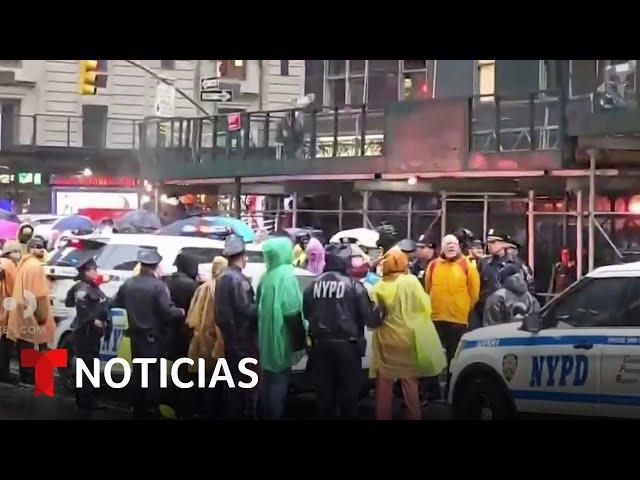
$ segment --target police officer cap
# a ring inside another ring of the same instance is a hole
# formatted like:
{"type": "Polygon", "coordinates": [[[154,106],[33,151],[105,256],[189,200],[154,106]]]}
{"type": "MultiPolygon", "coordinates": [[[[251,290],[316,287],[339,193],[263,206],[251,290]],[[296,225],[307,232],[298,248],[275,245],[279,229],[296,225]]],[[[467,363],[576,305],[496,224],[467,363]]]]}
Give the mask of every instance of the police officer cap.
{"type": "Polygon", "coordinates": [[[233,234],[228,236],[225,240],[222,256],[227,257],[231,257],[243,253],[245,250],[245,243],[243,238],[235,234],[233,234]]]}
{"type": "Polygon", "coordinates": [[[416,242],[411,239],[407,238],[402,240],[397,244],[397,245],[403,252],[408,253],[414,252],[416,249],[416,242]]]}
{"type": "Polygon", "coordinates": [[[137,256],[138,262],[144,265],[156,265],[161,262],[162,258],[155,249],[147,248],[141,248],[139,251],[137,256]]]}
{"type": "Polygon", "coordinates": [[[487,236],[487,240],[490,241],[500,241],[507,242],[510,237],[509,235],[503,232],[498,231],[494,229],[490,229],[488,232],[487,236]]]}
{"type": "Polygon", "coordinates": [[[480,239],[476,239],[471,242],[471,247],[478,247],[482,248],[483,247],[483,243],[480,239]]]}
{"type": "Polygon", "coordinates": [[[508,234],[505,239],[506,244],[507,243],[514,248],[519,249],[521,248],[521,246],[519,242],[518,242],[510,236],[508,234]]]}
{"type": "Polygon", "coordinates": [[[76,269],[80,272],[84,272],[93,268],[97,268],[97,265],[93,257],[90,257],[77,265],[76,269]]]}
{"type": "Polygon", "coordinates": [[[416,243],[416,248],[423,248],[427,247],[436,250],[437,246],[435,242],[430,242],[429,243],[427,233],[420,235],[416,243]]]}

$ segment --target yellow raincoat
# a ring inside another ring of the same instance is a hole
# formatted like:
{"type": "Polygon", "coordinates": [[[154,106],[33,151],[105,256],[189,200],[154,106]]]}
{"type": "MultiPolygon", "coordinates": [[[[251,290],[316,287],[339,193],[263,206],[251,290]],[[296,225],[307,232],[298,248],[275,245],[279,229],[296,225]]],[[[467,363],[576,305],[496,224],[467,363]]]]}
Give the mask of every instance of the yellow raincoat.
{"type": "Polygon", "coordinates": [[[304,268],[305,263],[307,258],[305,250],[298,244],[296,244],[293,249],[293,264],[295,267],[304,268]]]}
{"type": "Polygon", "coordinates": [[[189,372],[198,372],[197,363],[199,358],[205,358],[205,370],[212,370],[215,366],[216,359],[224,357],[224,345],[221,332],[215,321],[214,314],[214,305],[215,287],[217,278],[227,265],[227,260],[223,257],[215,257],[213,262],[211,279],[198,287],[192,299],[186,320],[187,325],[195,331],[189,346],[188,357],[194,360],[194,365],[189,367],[189,372]]]}
{"type": "Polygon", "coordinates": [[[22,257],[17,267],[17,272],[13,290],[13,296],[18,306],[9,312],[7,337],[14,341],[21,339],[27,342],[39,344],[52,342],[55,329],[55,323],[52,310],[49,306],[49,288],[48,281],[40,260],[29,253],[22,257]],[[34,314],[38,297],[48,300],[42,304],[46,306],[46,319],[43,325],[38,324],[34,314]]]}
{"type": "Polygon", "coordinates": [[[386,312],[385,323],[374,331],[372,347],[372,360],[369,375],[372,379],[378,376],[385,378],[413,378],[437,375],[445,368],[446,361],[441,344],[431,318],[431,308],[428,296],[415,276],[405,274],[408,262],[407,256],[400,252],[388,252],[383,263],[383,279],[373,286],[371,295],[376,303],[383,306],[386,312]]]}

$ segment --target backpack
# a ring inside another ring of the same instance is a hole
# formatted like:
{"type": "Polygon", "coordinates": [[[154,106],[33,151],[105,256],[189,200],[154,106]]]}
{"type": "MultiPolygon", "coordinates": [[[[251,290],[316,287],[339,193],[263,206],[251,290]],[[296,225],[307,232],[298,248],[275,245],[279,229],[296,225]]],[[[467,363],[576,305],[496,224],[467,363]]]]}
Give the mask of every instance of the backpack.
{"type": "MultiPolygon", "coordinates": [[[[441,258],[438,258],[430,263],[427,268],[427,272],[425,278],[429,280],[424,285],[430,284],[429,285],[433,282],[432,281],[433,272],[436,266],[447,261],[441,258]]],[[[454,262],[461,268],[466,277],[468,276],[469,264],[468,259],[463,256],[454,262]]]]}

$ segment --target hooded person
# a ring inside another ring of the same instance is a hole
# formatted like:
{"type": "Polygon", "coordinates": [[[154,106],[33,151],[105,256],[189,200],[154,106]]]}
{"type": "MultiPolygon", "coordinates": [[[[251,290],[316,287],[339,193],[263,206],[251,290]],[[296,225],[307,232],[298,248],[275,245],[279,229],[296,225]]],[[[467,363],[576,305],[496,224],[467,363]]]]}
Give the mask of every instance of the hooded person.
{"type": "Polygon", "coordinates": [[[186,325],[194,331],[189,347],[188,356],[196,363],[188,368],[190,372],[198,372],[197,359],[202,357],[205,361],[205,371],[212,371],[218,358],[224,358],[224,344],[220,330],[216,323],[213,306],[216,290],[216,282],[221,273],[228,265],[227,259],[217,255],[213,260],[211,278],[198,287],[191,301],[186,319],[186,325]]]}
{"type": "Polygon", "coordinates": [[[526,315],[539,311],[540,307],[538,300],[529,292],[528,286],[521,267],[517,264],[509,264],[499,272],[499,279],[502,287],[492,294],[487,300],[484,311],[483,320],[483,326],[489,326],[498,324],[507,323],[514,321],[514,313],[517,307],[520,312],[526,315]]]}
{"type": "Polygon", "coordinates": [[[21,246],[23,255],[28,253],[27,243],[31,240],[34,232],[33,228],[30,224],[26,223],[22,223],[19,227],[17,233],[16,238],[21,246]]]}
{"type": "Polygon", "coordinates": [[[385,256],[382,263],[383,277],[372,289],[371,294],[375,302],[386,312],[383,324],[374,331],[370,372],[370,378],[376,378],[376,419],[391,419],[392,409],[393,385],[396,379],[400,379],[408,419],[419,420],[421,415],[418,386],[418,378],[436,375],[443,369],[446,364],[441,345],[431,319],[431,310],[430,299],[415,276],[406,274],[409,266],[407,256],[399,249],[391,249],[385,256]]]}
{"type": "Polygon", "coordinates": [[[20,244],[16,241],[7,241],[2,248],[2,255],[0,259],[0,382],[16,383],[17,378],[10,371],[10,358],[12,353],[14,342],[7,338],[6,332],[8,319],[9,311],[4,308],[5,300],[13,297],[13,290],[17,274],[17,263],[20,258],[22,250],[20,244]]]}
{"type": "Polygon", "coordinates": [[[290,241],[281,237],[267,240],[262,246],[266,265],[266,272],[261,278],[257,291],[258,317],[258,342],[259,360],[263,375],[262,389],[261,394],[264,419],[279,419],[282,415],[286,398],[291,368],[303,357],[306,340],[305,326],[301,316],[302,304],[302,293],[297,279],[294,274],[292,263],[293,259],[293,247],[290,241]]]}
{"type": "Polygon", "coordinates": [[[315,238],[311,238],[305,249],[307,260],[305,268],[316,275],[320,275],[324,271],[325,263],[325,251],[324,247],[319,240],[315,238]]]}
{"type": "MultiPolygon", "coordinates": [[[[194,257],[181,252],[176,258],[175,263],[177,271],[167,278],[165,282],[169,290],[171,299],[176,306],[183,309],[187,314],[194,294],[198,286],[196,279],[198,272],[198,265],[197,261],[194,257]]],[[[181,323],[170,326],[168,337],[170,347],[169,358],[173,360],[187,356],[190,334],[184,322],[179,322],[181,323]]]]}
{"type": "MultiPolygon", "coordinates": [[[[9,312],[7,331],[7,337],[16,343],[19,359],[23,349],[33,349],[35,344],[41,346],[52,342],[55,329],[55,323],[49,300],[49,284],[42,263],[46,251],[44,244],[41,239],[30,239],[27,245],[27,254],[23,256],[18,264],[16,278],[13,291],[13,297],[17,306],[9,312]]],[[[34,384],[34,369],[20,365],[20,378],[23,383],[34,384]]]]}
{"type": "MultiPolygon", "coordinates": [[[[224,344],[221,331],[217,325],[214,312],[214,301],[216,294],[216,285],[218,277],[228,265],[227,259],[216,255],[212,264],[211,278],[198,287],[191,301],[186,319],[186,325],[193,333],[189,346],[188,357],[194,361],[194,365],[188,368],[191,375],[195,374],[199,371],[198,360],[204,358],[204,368],[206,378],[210,375],[214,368],[218,359],[224,358],[224,344]]],[[[219,389],[213,388],[207,390],[204,395],[207,406],[207,413],[210,419],[215,419],[219,411],[221,404],[219,389]]],[[[192,409],[196,407],[197,401],[193,398],[192,409]]],[[[196,396],[200,392],[196,391],[196,396]]]]}

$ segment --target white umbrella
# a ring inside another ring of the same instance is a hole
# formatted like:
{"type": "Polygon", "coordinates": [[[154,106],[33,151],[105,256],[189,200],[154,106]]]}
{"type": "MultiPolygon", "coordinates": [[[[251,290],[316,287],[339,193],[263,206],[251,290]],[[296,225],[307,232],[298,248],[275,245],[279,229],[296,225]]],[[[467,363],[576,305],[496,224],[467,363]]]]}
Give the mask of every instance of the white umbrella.
{"type": "Polygon", "coordinates": [[[359,245],[365,248],[377,248],[377,242],[379,238],[379,233],[376,231],[364,228],[358,228],[341,231],[337,233],[330,239],[330,243],[340,243],[341,238],[346,238],[355,239],[359,245]]]}

